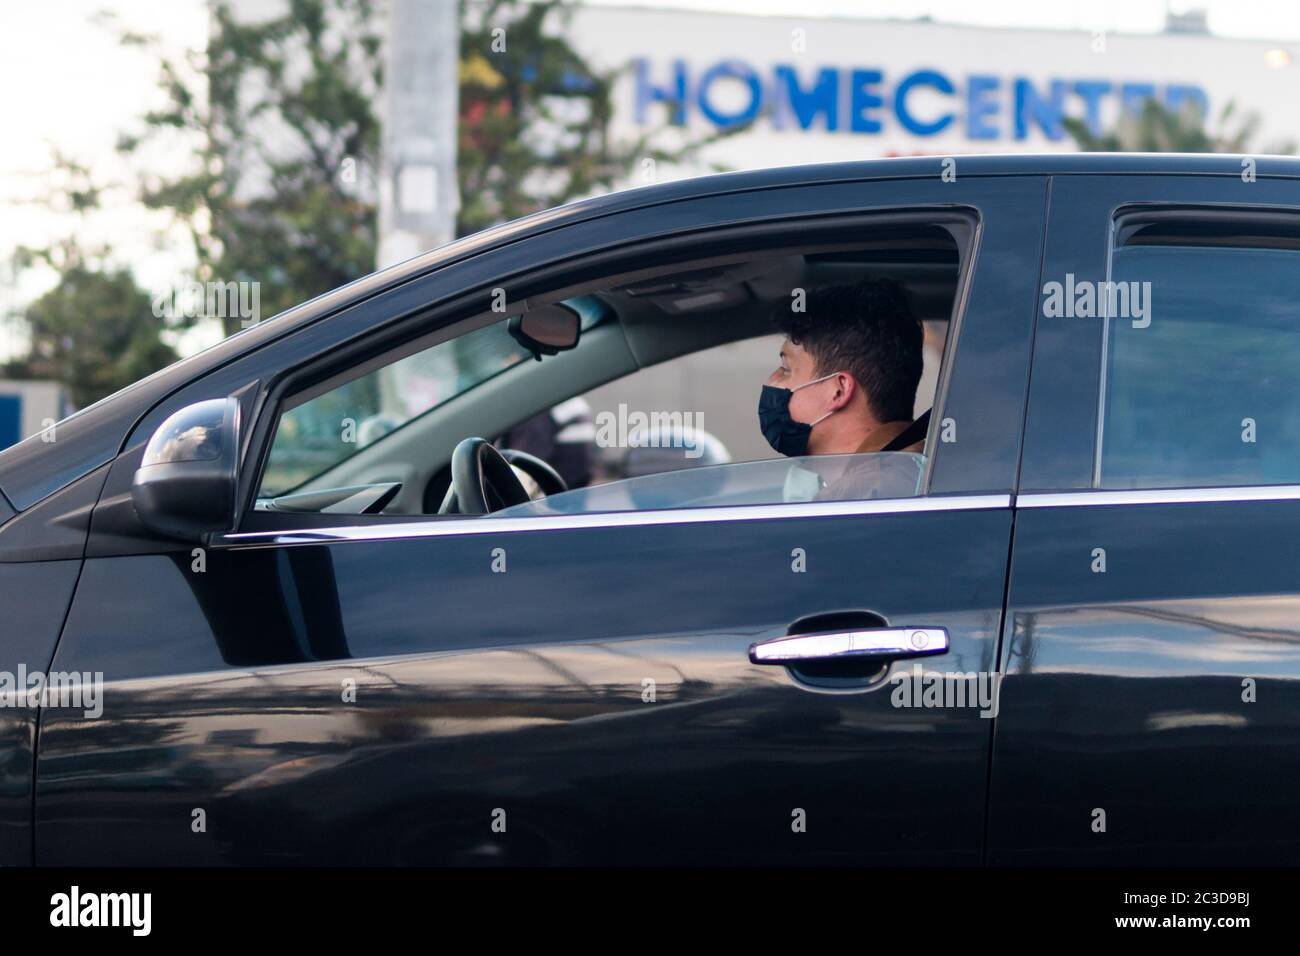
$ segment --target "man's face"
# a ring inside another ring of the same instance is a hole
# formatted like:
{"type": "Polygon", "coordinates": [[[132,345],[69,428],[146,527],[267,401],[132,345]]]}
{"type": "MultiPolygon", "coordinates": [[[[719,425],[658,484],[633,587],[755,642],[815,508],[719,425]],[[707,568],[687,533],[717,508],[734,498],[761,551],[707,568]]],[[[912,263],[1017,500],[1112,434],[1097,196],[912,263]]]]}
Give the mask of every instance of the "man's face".
{"type": "MultiPolygon", "coordinates": [[[[803,346],[793,343],[787,337],[782,344],[779,364],[766,381],[766,385],[793,390],[817,378],[814,358],[803,346]]],[[[825,382],[793,392],[789,405],[790,416],[797,422],[812,422],[826,413],[828,399],[836,392],[835,379],[830,379],[825,382]],[[821,394],[824,385],[826,394],[821,394]]]]}

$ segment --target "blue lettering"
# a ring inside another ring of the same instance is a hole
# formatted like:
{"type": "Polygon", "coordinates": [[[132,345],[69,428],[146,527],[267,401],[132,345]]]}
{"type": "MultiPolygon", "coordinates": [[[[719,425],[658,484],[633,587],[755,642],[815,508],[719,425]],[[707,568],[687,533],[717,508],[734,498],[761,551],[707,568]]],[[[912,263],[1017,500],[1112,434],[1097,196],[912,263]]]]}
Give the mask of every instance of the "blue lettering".
{"type": "MultiPolygon", "coordinates": [[[[685,59],[672,59],[668,74],[656,77],[649,58],[634,59],[636,123],[646,126],[657,103],[665,105],[672,124],[685,126],[693,103],[710,123],[724,129],[750,123],[765,113],[773,129],[848,131],[858,134],[881,134],[886,127],[884,75],[880,69],[819,67],[810,73],[790,63],[778,63],[762,74],[744,60],[726,60],[715,63],[695,80],[685,59]],[[741,95],[738,106],[718,107],[715,85],[720,82],[738,84],[741,95]]],[[[1043,88],[1027,77],[1001,77],[995,74],[969,74],[961,91],[943,71],[921,68],[903,76],[892,92],[892,115],[900,128],[915,136],[935,136],[961,118],[965,137],[973,141],[997,140],[1009,133],[1004,115],[1009,111],[1011,131],[1017,140],[1026,140],[1036,128],[1052,141],[1063,139],[1067,99],[1073,114],[1076,107],[1071,95],[1079,97],[1082,118],[1094,136],[1102,133],[1103,114],[1111,96],[1118,98],[1121,115],[1132,115],[1157,96],[1157,85],[1143,82],[1118,83],[1098,78],[1050,79],[1043,88]],[[911,94],[918,87],[930,88],[921,98],[962,96],[965,115],[952,99],[933,116],[917,116],[911,94]],[[1012,93],[1008,104],[1004,91],[1012,93]]],[[[1161,101],[1172,113],[1194,108],[1202,118],[1209,113],[1210,99],[1201,85],[1171,84],[1160,88],[1161,101]]],[[[566,86],[578,81],[565,75],[566,86]]]]}
{"type": "Polygon", "coordinates": [[[811,128],[816,117],[819,113],[825,116],[825,128],[829,131],[837,131],[839,124],[839,82],[838,71],[832,68],[823,68],[818,72],[816,81],[812,88],[806,91],[801,87],[794,67],[789,65],[778,65],[775,69],[779,94],[778,103],[789,106],[793,111],[801,128],[807,130],[811,128]]]}
{"type": "Polygon", "coordinates": [[[1028,79],[1017,78],[1015,82],[1015,111],[1014,116],[1015,138],[1021,140],[1027,138],[1031,120],[1038,125],[1049,139],[1056,140],[1062,139],[1065,134],[1063,124],[1064,109],[1063,102],[1067,87],[1063,81],[1053,80],[1049,83],[1050,91],[1047,99],[1041,98],[1028,79]]]}
{"type": "Polygon", "coordinates": [[[968,138],[992,140],[998,138],[998,129],[996,125],[983,122],[986,117],[996,116],[1000,108],[996,99],[989,98],[985,95],[996,93],[1000,86],[1000,79],[994,76],[982,75],[973,75],[968,78],[966,128],[968,138]]]}
{"type": "Polygon", "coordinates": [[[882,82],[882,73],[877,70],[865,70],[860,69],[852,71],[850,83],[850,129],[856,133],[879,133],[883,129],[879,119],[869,115],[869,111],[878,109],[884,105],[883,98],[873,89],[882,82]]]}
{"type": "Polygon", "coordinates": [[[955,92],[954,84],[944,75],[932,70],[921,70],[908,74],[895,90],[894,111],[903,127],[913,134],[924,136],[934,135],[945,129],[953,120],[953,114],[950,112],[929,123],[923,123],[912,116],[907,106],[907,96],[915,86],[930,86],[949,96],[955,92]]]}
{"type": "Polygon", "coordinates": [[[751,121],[759,114],[763,99],[760,81],[751,67],[739,61],[724,61],[710,68],[701,77],[697,96],[700,109],[709,121],[720,127],[736,126],[751,121]],[[718,79],[739,79],[749,88],[750,103],[737,113],[727,114],[715,109],[709,101],[709,94],[712,86],[718,79]]]}
{"type": "Polygon", "coordinates": [[[687,87],[687,69],[685,61],[680,59],[673,61],[673,80],[671,86],[661,86],[653,84],[650,79],[650,65],[646,58],[639,58],[635,61],[636,83],[636,98],[635,103],[636,123],[645,126],[647,107],[654,102],[663,102],[670,105],[671,122],[675,125],[684,125],[686,121],[687,87]]]}
{"type": "Polygon", "coordinates": [[[1085,121],[1091,134],[1100,136],[1102,132],[1100,108],[1101,98],[1111,92],[1113,86],[1109,81],[1095,80],[1079,80],[1074,83],[1074,90],[1085,102],[1085,121]]]}
{"type": "Polygon", "coordinates": [[[1124,113],[1140,113],[1146,101],[1150,100],[1155,98],[1155,88],[1154,84],[1136,83],[1127,83],[1122,85],[1120,93],[1121,101],[1121,108],[1124,113]]]}

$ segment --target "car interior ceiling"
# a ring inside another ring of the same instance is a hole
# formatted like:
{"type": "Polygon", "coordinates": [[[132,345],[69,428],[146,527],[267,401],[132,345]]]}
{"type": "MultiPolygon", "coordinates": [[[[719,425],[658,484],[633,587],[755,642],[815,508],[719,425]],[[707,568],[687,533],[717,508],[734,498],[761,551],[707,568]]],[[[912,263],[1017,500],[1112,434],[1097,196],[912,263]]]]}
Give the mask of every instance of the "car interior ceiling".
{"type": "Polygon", "coordinates": [[[884,276],[902,282],[917,318],[927,322],[946,322],[950,318],[958,280],[958,250],[950,236],[938,229],[903,246],[896,240],[826,248],[794,255],[776,255],[711,263],[688,271],[661,269],[657,273],[565,291],[564,299],[579,294],[597,295],[607,306],[608,318],[583,332],[578,347],[537,361],[522,362],[424,414],[303,485],[298,492],[382,482],[400,482],[402,487],[385,512],[400,515],[429,513],[427,489],[449,461],[453,447],[468,435],[496,436],[536,414],[608,382],[677,357],[736,341],[772,334],[771,312],[797,288],[811,289],[884,276]]]}

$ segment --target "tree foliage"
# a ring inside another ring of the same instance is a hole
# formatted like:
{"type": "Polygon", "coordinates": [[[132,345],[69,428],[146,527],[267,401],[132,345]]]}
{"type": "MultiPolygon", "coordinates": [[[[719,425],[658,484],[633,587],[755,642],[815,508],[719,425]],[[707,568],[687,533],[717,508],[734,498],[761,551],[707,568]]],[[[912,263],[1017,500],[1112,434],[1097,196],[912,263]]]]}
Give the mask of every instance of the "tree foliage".
{"type": "MultiPolygon", "coordinates": [[[[1112,129],[1096,134],[1079,118],[1067,118],[1064,122],[1067,131],[1082,151],[1129,152],[1248,153],[1261,125],[1260,116],[1254,112],[1238,118],[1234,101],[1229,101],[1218,116],[1215,130],[1208,129],[1204,117],[1191,101],[1176,113],[1153,99],[1147,99],[1139,111],[1125,111],[1112,129]]],[[[1265,150],[1272,153],[1294,153],[1294,143],[1282,143],[1265,150]]]]}
{"type": "MultiPolygon", "coordinates": [[[[174,60],[162,54],[157,38],[119,30],[120,41],[158,57],[161,99],[118,144],[139,170],[143,205],[172,213],[193,243],[195,282],[259,283],[261,315],[268,317],[374,270],[377,241],[376,198],[381,132],[377,106],[383,85],[382,40],[385,20],[375,0],[289,0],[282,16],[251,22],[238,18],[228,0],[209,0],[211,27],[206,47],[174,60]],[[160,150],[188,157],[180,173],[162,174],[151,169],[160,150]]],[[[690,142],[680,134],[673,149],[657,145],[661,129],[618,142],[612,134],[613,92],[619,73],[594,69],[564,35],[570,6],[559,1],[487,0],[482,4],[461,2],[458,183],[462,201],[456,229],[460,235],[642,178],[648,164],[682,162],[716,139],[741,131],[745,125],[690,142]]],[[[24,311],[33,349],[29,358],[9,363],[9,375],[53,378],[69,386],[78,405],[93,401],[176,358],[159,337],[168,323],[152,313],[150,298],[105,249],[89,253],[70,240],[53,249],[28,251],[27,262],[39,259],[58,270],[58,284],[24,311]]],[[[83,215],[99,207],[101,196],[84,169],[64,197],[68,211],[83,215]]],[[[220,316],[227,335],[240,327],[240,316],[220,316]]]]}
{"type": "MultiPolygon", "coordinates": [[[[376,227],[373,203],[365,198],[362,176],[377,165],[381,130],[374,102],[382,82],[380,26],[371,0],[289,0],[283,16],[251,23],[240,21],[225,0],[211,3],[212,28],[206,50],[192,52],[186,65],[162,58],[160,80],[166,103],[144,115],[142,131],[121,138],[120,149],[133,154],[150,142],[177,134],[196,151],[191,169],[177,176],[147,178],[141,198],[148,207],[172,210],[192,236],[199,281],[259,282],[262,311],[270,315],[371,272],[375,261],[376,227]]],[[[127,33],[123,42],[152,47],[151,39],[127,33]]],[[[239,328],[238,317],[222,317],[227,334],[239,328]]]]}
{"type": "Polygon", "coordinates": [[[747,123],[710,136],[681,141],[672,147],[662,145],[662,127],[625,140],[616,139],[610,129],[614,111],[613,93],[620,71],[599,71],[570,44],[565,30],[574,6],[561,0],[527,3],[516,0],[491,0],[461,16],[458,166],[461,203],[457,224],[458,235],[468,235],[487,226],[610,189],[663,164],[683,163],[720,138],[748,129],[747,123]]]}
{"type": "MultiPolygon", "coordinates": [[[[10,359],[0,369],[0,376],[17,379],[42,379],[60,382],[68,389],[73,405],[85,406],[176,360],[177,355],[160,337],[168,324],[153,312],[149,294],[139,287],[131,271],[115,262],[111,246],[87,247],[74,235],[41,248],[19,247],[12,258],[15,273],[38,265],[55,271],[57,283],[15,315],[28,346],[24,355],[10,359]]],[[[55,152],[47,204],[72,216],[80,227],[99,208],[104,190],[85,166],[55,152]]]]}
{"type": "MultiPolygon", "coordinates": [[[[128,153],[161,134],[182,133],[198,144],[195,168],[181,177],[152,179],[142,195],[149,207],[171,209],[191,228],[200,280],[260,281],[263,312],[272,314],[373,271],[376,247],[375,187],[382,136],[376,106],[383,82],[381,19],[372,0],[291,0],[283,17],[251,24],[238,20],[225,0],[212,2],[213,30],[205,53],[193,53],[189,67],[163,60],[161,78],[167,105],[145,115],[143,132],[121,140],[128,153]]],[[[610,188],[634,175],[645,162],[681,162],[718,137],[712,136],[671,149],[652,145],[659,130],[616,143],[610,131],[616,73],[595,70],[564,36],[571,6],[560,1],[491,0],[483,4],[462,4],[459,78],[458,185],[462,201],[456,231],[461,235],[610,188]]],[[[148,39],[127,34],[125,42],[149,45],[148,39]]]]}
{"type": "Polygon", "coordinates": [[[28,305],[22,315],[31,346],[26,356],[5,366],[5,377],[56,380],[67,386],[74,406],[86,406],[176,360],[175,352],[159,338],[165,322],[152,314],[150,295],[138,287],[129,269],[96,263],[73,243],[61,245],[58,284],[28,305]]]}

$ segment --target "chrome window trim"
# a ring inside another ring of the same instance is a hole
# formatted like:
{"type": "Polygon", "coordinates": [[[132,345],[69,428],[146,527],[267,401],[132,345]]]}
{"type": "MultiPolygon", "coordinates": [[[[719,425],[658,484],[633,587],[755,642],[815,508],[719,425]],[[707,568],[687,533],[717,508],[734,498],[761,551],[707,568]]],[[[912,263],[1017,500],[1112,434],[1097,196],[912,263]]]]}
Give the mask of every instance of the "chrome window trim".
{"type": "Polygon", "coordinates": [[[1011,507],[1032,508],[1300,500],[1300,485],[1041,492],[1013,496],[1003,493],[831,502],[812,502],[522,517],[518,518],[464,517],[420,521],[232,533],[213,539],[212,547],[231,549],[460,536],[765,520],[1006,509],[1011,507]]]}
{"type": "Polygon", "coordinates": [[[1180,504],[1284,500],[1300,500],[1300,485],[1277,485],[1271,486],[1202,487],[1159,489],[1096,490],[1092,491],[1033,493],[1016,496],[1017,508],[1034,508],[1160,504],[1180,504]]]}
{"type": "Polygon", "coordinates": [[[512,518],[468,517],[304,529],[230,533],[214,539],[211,546],[229,548],[270,547],[294,544],[324,544],[348,541],[398,540],[450,536],[505,534],[583,529],[786,519],[1007,509],[1011,507],[1010,494],[994,494],[776,504],[596,513],[512,518]]]}

